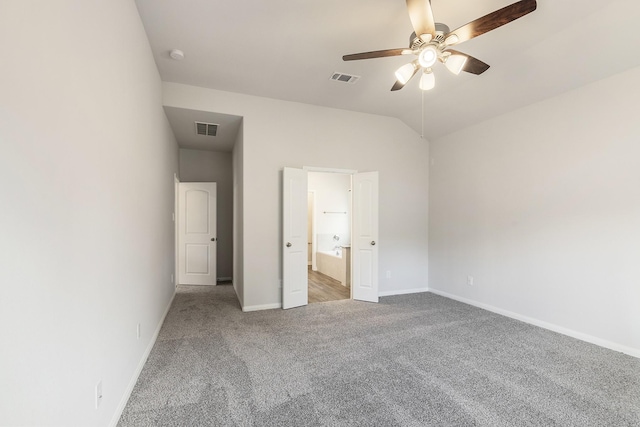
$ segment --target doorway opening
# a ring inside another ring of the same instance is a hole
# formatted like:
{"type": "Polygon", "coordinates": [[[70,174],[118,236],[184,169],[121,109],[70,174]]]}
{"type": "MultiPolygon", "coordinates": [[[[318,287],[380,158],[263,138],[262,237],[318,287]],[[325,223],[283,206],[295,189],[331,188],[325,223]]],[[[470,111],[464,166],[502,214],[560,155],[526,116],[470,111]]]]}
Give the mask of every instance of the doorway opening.
{"type": "MultiPolygon", "coordinates": [[[[350,224],[349,241],[340,245],[343,250],[350,245],[350,263],[345,263],[351,270],[346,274],[351,280],[351,299],[370,302],[378,302],[378,194],[378,171],[364,172],[323,169],[306,167],[302,169],[284,167],[282,176],[282,308],[286,309],[308,305],[308,196],[309,192],[308,181],[308,172],[327,172],[347,174],[351,180],[351,204],[345,215],[350,224]]],[[[343,212],[324,210],[317,206],[314,210],[316,224],[320,214],[326,215],[330,212],[343,212]]],[[[320,244],[320,233],[316,233],[317,223],[313,233],[317,238],[316,245],[320,244]]],[[[319,253],[316,249],[312,254],[312,262],[314,253],[318,257],[319,253]]],[[[329,234],[332,242],[336,234],[329,234]]]]}
{"type": "Polygon", "coordinates": [[[308,267],[308,303],[326,302],[351,298],[351,213],[352,209],[351,190],[352,181],[350,173],[308,172],[307,222],[308,226],[308,249],[307,253],[308,267]]]}

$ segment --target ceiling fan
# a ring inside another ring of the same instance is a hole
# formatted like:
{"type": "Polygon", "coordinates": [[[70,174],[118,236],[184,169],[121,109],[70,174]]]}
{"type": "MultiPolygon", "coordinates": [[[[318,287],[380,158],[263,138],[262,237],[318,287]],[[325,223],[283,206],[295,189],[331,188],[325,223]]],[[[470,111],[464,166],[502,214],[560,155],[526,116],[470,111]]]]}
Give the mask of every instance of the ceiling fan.
{"type": "Polygon", "coordinates": [[[481,35],[517,19],[535,10],[537,6],[536,0],[522,0],[486,15],[451,31],[448,26],[434,21],[430,0],[406,0],[409,15],[414,31],[410,37],[409,48],[390,49],[345,55],[342,60],[346,61],[405,55],[416,55],[417,59],[399,68],[395,73],[397,80],[390,91],[395,91],[403,88],[407,82],[421,70],[423,71],[420,82],[420,89],[425,90],[432,89],[435,85],[435,78],[431,69],[438,60],[443,63],[449,71],[457,75],[462,71],[478,75],[486,71],[489,65],[471,56],[449,48],[481,35]]]}

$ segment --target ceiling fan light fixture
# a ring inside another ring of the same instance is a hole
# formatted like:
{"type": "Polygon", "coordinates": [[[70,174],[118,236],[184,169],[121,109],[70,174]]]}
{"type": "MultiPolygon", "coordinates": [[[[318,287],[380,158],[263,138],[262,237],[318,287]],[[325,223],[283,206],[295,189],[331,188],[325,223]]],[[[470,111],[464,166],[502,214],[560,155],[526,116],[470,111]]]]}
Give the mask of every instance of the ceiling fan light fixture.
{"type": "Polygon", "coordinates": [[[444,44],[447,45],[452,45],[458,43],[459,39],[457,35],[455,34],[451,34],[445,39],[444,44]]]}
{"type": "Polygon", "coordinates": [[[431,69],[429,69],[424,71],[420,80],[420,84],[419,85],[420,89],[424,91],[433,89],[435,86],[435,77],[431,69]]]}
{"type": "Polygon", "coordinates": [[[420,39],[425,43],[429,43],[432,39],[433,37],[431,34],[428,33],[420,35],[420,39]]]}
{"type": "Polygon", "coordinates": [[[437,60],[438,56],[437,48],[431,44],[423,48],[418,57],[419,64],[424,68],[429,68],[434,65],[437,60]]]}
{"type": "Polygon", "coordinates": [[[398,81],[403,85],[407,83],[411,78],[414,74],[416,68],[414,63],[412,62],[404,65],[397,70],[396,69],[395,75],[398,81]]]}
{"type": "Polygon", "coordinates": [[[452,54],[446,60],[445,65],[447,69],[455,75],[459,75],[467,61],[467,57],[462,55],[452,54]]]}

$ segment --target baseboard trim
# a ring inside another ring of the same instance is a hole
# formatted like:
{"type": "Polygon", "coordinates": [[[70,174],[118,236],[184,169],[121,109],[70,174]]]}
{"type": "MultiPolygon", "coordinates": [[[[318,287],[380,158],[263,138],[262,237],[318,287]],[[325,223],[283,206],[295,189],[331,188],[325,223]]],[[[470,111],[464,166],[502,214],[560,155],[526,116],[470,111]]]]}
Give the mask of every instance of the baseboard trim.
{"type": "Polygon", "coordinates": [[[112,427],[116,427],[129,399],[141,372],[149,356],[151,351],[155,344],[162,326],[171,306],[176,294],[174,289],[174,292],[159,322],[150,342],[142,356],[142,357],[125,391],[109,425],[112,427]]]}
{"type": "Polygon", "coordinates": [[[386,291],[377,293],[380,298],[381,297],[410,294],[428,292],[429,288],[427,287],[423,287],[425,288],[417,288],[402,290],[386,291]]]}
{"type": "Polygon", "coordinates": [[[278,309],[282,307],[283,306],[279,303],[275,303],[271,304],[258,305],[250,306],[246,306],[242,307],[242,311],[245,312],[259,311],[263,310],[274,309],[278,309]]]}
{"type": "Polygon", "coordinates": [[[496,313],[502,315],[555,332],[593,344],[618,352],[621,352],[640,359],[640,349],[636,349],[573,330],[537,319],[489,305],[455,295],[435,289],[430,288],[429,292],[451,299],[496,313]]]}

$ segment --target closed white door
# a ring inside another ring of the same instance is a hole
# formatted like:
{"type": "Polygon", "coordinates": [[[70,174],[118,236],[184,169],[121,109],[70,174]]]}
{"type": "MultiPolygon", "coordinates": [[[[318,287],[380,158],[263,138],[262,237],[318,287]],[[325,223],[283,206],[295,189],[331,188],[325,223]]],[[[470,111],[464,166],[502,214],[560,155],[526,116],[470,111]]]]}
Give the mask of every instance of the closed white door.
{"type": "Polygon", "coordinates": [[[353,211],[352,234],[352,295],[353,299],[378,303],[378,172],[354,173],[352,183],[353,211]]]}
{"type": "Polygon", "coordinates": [[[178,284],[199,285],[213,285],[217,284],[216,261],[216,183],[179,183],[178,240],[178,284]]]}
{"type": "Polygon", "coordinates": [[[307,172],[301,169],[289,168],[284,168],[283,177],[283,264],[282,305],[284,309],[307,305],[308,301],[307,240],[307,208],[308,204],[307,193],[307,172]]]}

